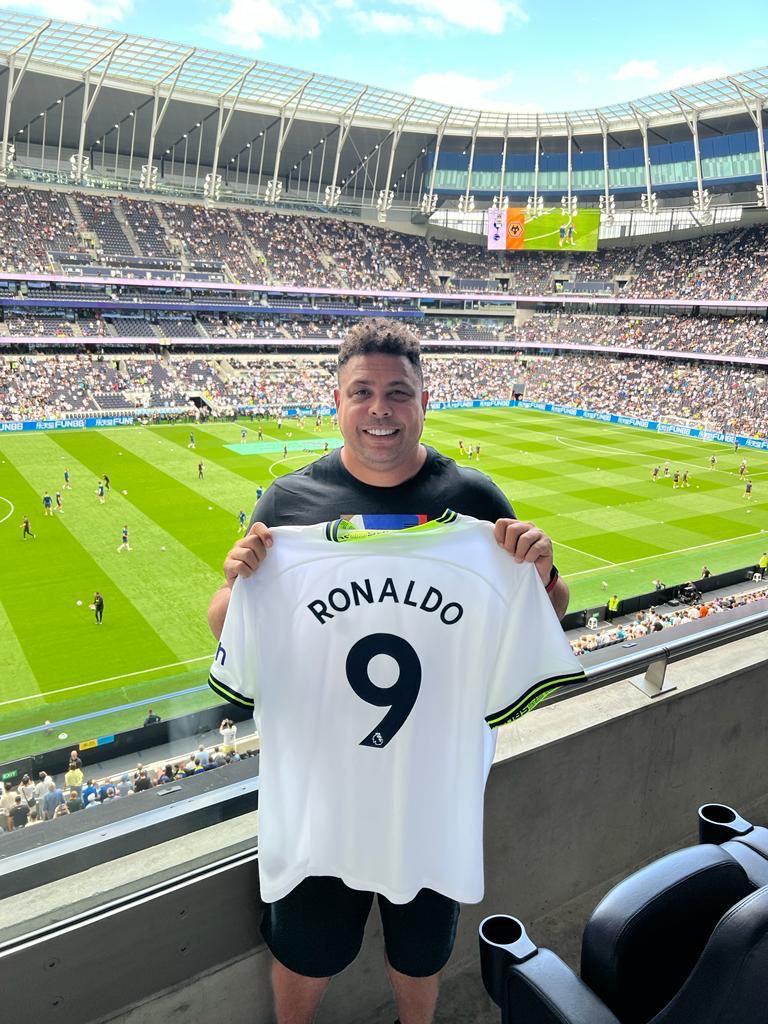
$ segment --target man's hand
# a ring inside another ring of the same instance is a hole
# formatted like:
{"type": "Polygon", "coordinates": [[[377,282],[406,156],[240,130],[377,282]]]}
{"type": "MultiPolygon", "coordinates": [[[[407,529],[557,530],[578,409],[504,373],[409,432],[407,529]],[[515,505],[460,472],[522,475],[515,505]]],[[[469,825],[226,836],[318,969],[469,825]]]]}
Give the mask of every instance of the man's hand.
{"type": "Polygon", "coordinates": [[[225,558],[224,566],[225,584],[214,594],[208,609],[208,622],[214,637],[220,638],[227,611],[233,583],[238,576],[245,578],[250,577],[264,559],[273,542],[270,530],[264,523],[257,522],[253,524],[247,535],[238,541],[225,558]]]}
{"type": "Polygon", "coordinates": [[[498,543],[515,558],[516,563],[533,562],[542,581],[546,586],[549,582],[553,561],[553,547],[550,538],[532,523],[507,518],[503,518],[496,521],[494,528],[495,538],[498,543]]]}
{"type": "Polygon", "coordinates": [[[250,577],[264,559],[273,542],[270,530],[264,523],[256,522],[252,526],[246,536],[238,541],[225,558],[224,565],[224,573],[227,584],[230,589],[238,575],[246,578],[250,577]]]}
{"type": "MultiPolygon", "coordinates": [[[[553,548],[551,539],[532,523],[502,517],[494,525],[495,540],[519,562],[533,562],[545,587],[549,584],[553,561],[553,548]]],[[[549,598],[558,617],[562,619],[567,610],[569,599],[569,589],[562,577],[558,577],[554,585],[549,591],[549,598]]]]}

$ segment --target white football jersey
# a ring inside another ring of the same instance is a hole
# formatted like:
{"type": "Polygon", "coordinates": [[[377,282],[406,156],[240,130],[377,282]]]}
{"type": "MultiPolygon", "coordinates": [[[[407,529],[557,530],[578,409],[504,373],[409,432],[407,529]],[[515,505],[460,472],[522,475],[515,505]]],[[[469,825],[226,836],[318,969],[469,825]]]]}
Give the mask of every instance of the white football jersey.
{"type": "Polygon", "coordinates": [[[254,575],[236,580],[209,682],[218,695],[252,708],[260,735],[259,854],[262,898],[270,903],[284,896],[307,876],[336,876],[354,889],[377,891],[396,904],[410,901],[424,887],[462,902],[479,902],[483,895],[483,794],[494,746],[490,729],[525,713],[559,687],[585,680],[532,563],[519,564],[495,542],[492,524],[448,512],[438,520],[399,531],[369,531],[344,520],[318,526],[273,528],[274,544],[254,575]]]}

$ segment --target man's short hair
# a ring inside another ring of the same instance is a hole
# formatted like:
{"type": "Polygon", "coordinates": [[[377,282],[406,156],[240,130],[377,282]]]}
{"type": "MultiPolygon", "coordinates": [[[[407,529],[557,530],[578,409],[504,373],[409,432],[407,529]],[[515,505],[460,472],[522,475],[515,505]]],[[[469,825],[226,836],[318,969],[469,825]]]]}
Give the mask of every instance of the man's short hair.
{"type": "Polygon", "coordinates": [[[337,371],[339,375],[348,361],[355,356],[375,353],[396,355],[405,357],[415,369],[419,377],[423,382],[423,375],[420,358],[420,344],[417,337],[399,320],[374,317],[357,324],[348,331],[339,349],[337,371]]]}

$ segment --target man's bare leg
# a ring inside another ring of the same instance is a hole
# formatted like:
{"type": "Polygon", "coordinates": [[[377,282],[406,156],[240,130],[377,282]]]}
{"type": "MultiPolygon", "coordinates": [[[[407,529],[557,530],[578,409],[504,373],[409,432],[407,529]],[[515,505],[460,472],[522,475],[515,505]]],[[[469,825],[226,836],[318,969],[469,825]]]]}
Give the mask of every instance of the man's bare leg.
{"type": "Polygon", "coordinates": [[[437,1001],[440,979],[440,973],[425,977],[412,977],[397,972],[387,960],[387,969],[397,1002],[400,1024],[432,1024],[437,1001]]]}
{"type": "Polygon", "coordinates": [[[277,1024],[312,1024],[325,991],[330,981],[328,977],[322,978],[308,977],[293,972],[277,960],[273,959],[271,976],[277,1024]]]}

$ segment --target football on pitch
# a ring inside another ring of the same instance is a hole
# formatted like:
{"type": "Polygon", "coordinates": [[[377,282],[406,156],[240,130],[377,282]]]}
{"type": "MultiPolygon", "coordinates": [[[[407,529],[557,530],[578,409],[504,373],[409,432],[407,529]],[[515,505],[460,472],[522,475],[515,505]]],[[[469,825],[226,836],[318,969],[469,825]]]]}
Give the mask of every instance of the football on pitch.
{"type": "Polygon", "coordinates": [[[123,490],[122,493],[125,496],[129,495],[127,490],[123,490]]]}

